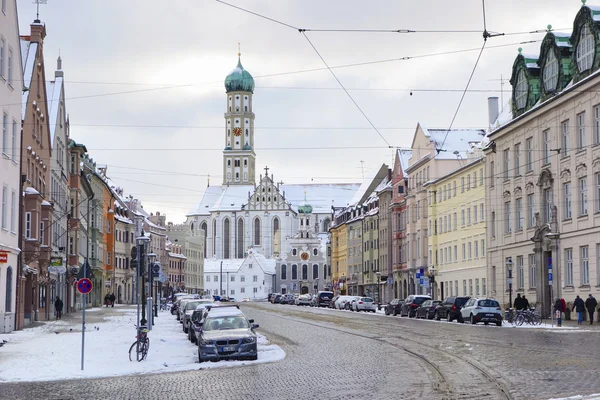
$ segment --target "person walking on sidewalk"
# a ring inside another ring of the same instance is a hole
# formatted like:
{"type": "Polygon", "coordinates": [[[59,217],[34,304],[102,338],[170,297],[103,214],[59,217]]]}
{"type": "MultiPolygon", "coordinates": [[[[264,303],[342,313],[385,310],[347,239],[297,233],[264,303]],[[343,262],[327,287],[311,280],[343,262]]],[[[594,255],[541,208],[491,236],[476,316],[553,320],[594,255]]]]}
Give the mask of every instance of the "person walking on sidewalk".
{"type": "Polygon", "coordinates": [[[577,295],[575,300],[573,304],[573,311],[577,311],[577,316],[578,324],[582,324],[583,316],[584,311],[585,313],[585,305],[583,300],[577,295]]]}
{"type": "Polygon", "coordinates": [[[589,314],[590,322],[590,324],[593,324],[593,317],[595,310],[598,305],[597,301],[596,300],[591,293],[590,293],[588,297],[585,302],[585,307],[586,307],[589,314]]]}
{"type": "Polygon", "coordinates": [[[522,310],[524,307],[524,303],[520,293],[518,293],[517,296],[514,301],[513,307],[517,310],[522,310]]]}
{"type": "Polygon", "coordinates": [[[104,302],[105,302],[107,308],[109,306],[110,298],[110,294],[107,293],[104,298],[104,302]]]}
{"type": "Polygon", "coordinates": [[[109,299],[111,303],[111,307],[114,307],[115,300],[116,298],[114,294],[115,293],[111,293],[109,297],[109,299]]]}
{"type": "Polygon", "coordinates": [[[555,298],[554,309],[557,321],[557,326],[560,327],[562,326],[562,316],[563,308],[562,304],[561,299],[557,298],[555,298]]]}
{"type": "Polygon", "coordinates": [[[530,304],[528,300],[528,298],[527,300],[524,294],[522,297],[522,301],[523,307],[526,311],[527,310],[530,308],[530,304]]]}
{"type": "Polygon", "coordinates": [[[59,320],[60,320],[62,316],[63,302],[57,295],[54,305],[55,305],[56,319],[59,320]]]}

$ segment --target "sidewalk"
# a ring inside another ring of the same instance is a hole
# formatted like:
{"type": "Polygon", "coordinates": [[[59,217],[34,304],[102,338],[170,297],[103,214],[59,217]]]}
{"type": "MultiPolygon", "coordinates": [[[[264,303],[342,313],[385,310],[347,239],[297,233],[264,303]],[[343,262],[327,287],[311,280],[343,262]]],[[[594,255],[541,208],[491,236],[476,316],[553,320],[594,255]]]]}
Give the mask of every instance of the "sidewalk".
{"type": "Polygon", "coordinates": [[[265,336],[259,336],[258,341],[259,360],[255,361],[226,361],[198,364],[197,359],[197,347],[189,341],[183,332],[181,324],[167,311],[159,311],[152,330],[148,335],[151,343],[147,359],[141,362],[129,361],[129,348],[135,340],[137,312],[135,305],[115,305],[115,307],[86,309],[85,356],[84,371],[81,370],[81,312],[71,314],[58,321],[39,322],[35,327],[0,335],[0,342],[7,341],[0,349],[0,382],[41,381],[81,378],[90,378],[138,374],[169,372],[246,365],[282,360],[286,355],[279,346],[269,344],[265,336]]]}

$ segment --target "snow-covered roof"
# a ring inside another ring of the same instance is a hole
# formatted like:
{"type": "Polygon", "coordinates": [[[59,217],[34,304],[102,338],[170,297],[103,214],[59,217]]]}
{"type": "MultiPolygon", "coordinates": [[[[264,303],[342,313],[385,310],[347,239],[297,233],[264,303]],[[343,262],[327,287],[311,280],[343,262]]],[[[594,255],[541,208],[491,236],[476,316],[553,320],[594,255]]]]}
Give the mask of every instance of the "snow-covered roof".
{"type": "Polygon", "coordinates": [[[484,129],[452,129],[449,131],[446,129],[429,129],[422,126],[422,129],[425,135],[433,141],[436,149],[443,149],[434,157],[437,159],[450,159],[455,160],[459,156],[466,159],[467,152],[471,149],[471,143],[480,143],[486,133],[484,129]]]}
{"type": "Polygon", "coordinates": [[[43,206],[50,206],[53,205],[49,202],[45,200],[43,200],[41,204],[43,206]]]}
{"type": "Polygon", "coordinates": [[[187,259],[187,257],[182,254],[178,253],[175,253],[169,252],[169,257],[184,259],[187,259]]]}
{"type": "Polygon", "coordinates": [[[397,149],[397,153],[398,157],[403,173],[407,169],[409,165],[408,164],[409,159],[412,157],[412,150],[397,149]]]}
{"type": "MultiPolygon", "coordinates": [[[[25,88],[30,88],[31,83],[34,69],[35,65],[36,54],[37,54],[38,43],[32,43],[28,40],[21,39],[21,47],[24,72],[23,79],[23,84],[25,88]]],[[[22,115],[25,115],[28,98],[29,94],[29,90],[23,92],[22,99],[22,115]]]]}
{"type": "Polygon", "coordinates": [[[204,260],[204,274],[212,274],[221,272],[221,261],[222,263],[222,272],[237,273],[244,264],[252,263],[253,267],[258,266],[265,274],[275,274],[276,259],[266,259],[263,254],[253,252],[243,259],[227,259],[219,260],[221,259],[208,258],[204,260]]]}
{"type": "Polygon", "coordinates": [[[129,224],[133,224],[133,221],[130,219],[126,217],[123,217],[115,213],[114,218],[117,220],[121,222],[129,224]]]}
{"type": "Polygon", "coordinates": [[[592,12],[592,17],[594,21],[600,21],[600,6],[596,6],[586,5],[592,12]]]}
{"type": "Polygon", "coordinates": [[[29,194],[36,195],[41,193],[35,189],[31,187],[28,187],[23,191],[27,194],[29,194]]]}
{"type": "Polygon", "coordinates": [[[50,132],[51,146],[54,147],[54,141],[56,126],[59,123],[58,118],[59,118],[60,100],[62,90],[63,82],[63,77],[56,77],[55,82],[48,82],[46,85],[47,94],[48,112],[49,113],[48,117],[50,128],[50,132]]]}

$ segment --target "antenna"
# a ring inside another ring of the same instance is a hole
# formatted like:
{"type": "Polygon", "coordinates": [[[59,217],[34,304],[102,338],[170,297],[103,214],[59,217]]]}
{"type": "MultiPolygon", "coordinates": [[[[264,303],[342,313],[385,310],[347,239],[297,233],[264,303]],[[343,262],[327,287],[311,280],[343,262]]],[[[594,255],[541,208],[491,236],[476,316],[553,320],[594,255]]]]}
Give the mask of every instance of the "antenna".
{"type": "Polygon", "coordinates": [[[33,3],[37,5],[36,16],[36,22],[40,22],[39,17],[39,5],[42,4],[47,4],[47,0],[34,0],[34,2],[33,3]]]}
{"type": "Polygon", "coordinates": [[[504,92],[504,87],[505,83],[509,82],[509,79],[504,79],[502,73],[500,79],[492,79],[488,81],[500,81],[501,91],[501,112],[503,112],[504,98],[503,94],[504,92]]]}

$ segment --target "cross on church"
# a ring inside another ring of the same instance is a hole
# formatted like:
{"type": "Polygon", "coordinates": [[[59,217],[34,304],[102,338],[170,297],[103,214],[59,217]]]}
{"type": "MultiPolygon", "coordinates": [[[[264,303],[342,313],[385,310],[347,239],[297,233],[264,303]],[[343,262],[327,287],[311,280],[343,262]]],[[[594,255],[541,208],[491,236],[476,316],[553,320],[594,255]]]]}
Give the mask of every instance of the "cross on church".
{"type": "Polygon", "coordinates": [[[37,19],[39,22],[39,5],[42,4],[47,4],[47,0],[34,0],[34,2],[33,3],[37,5],[36,21],[37,19]]]}
{"type": "Polygon", "coordinates": [[[265,176],[268,176],[268,170],[269,170],[268,166],[265,166],[264,170],[265,168],[265,176]]]}

